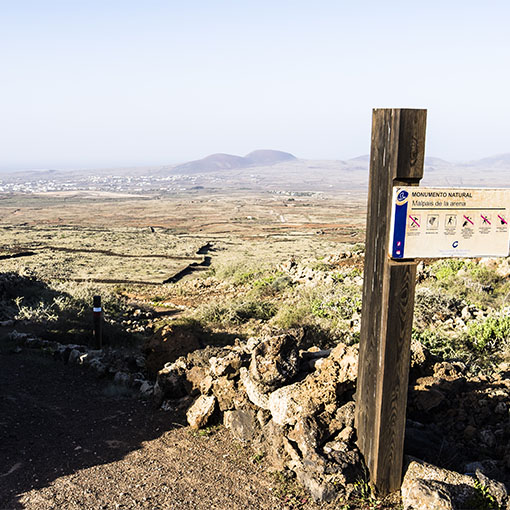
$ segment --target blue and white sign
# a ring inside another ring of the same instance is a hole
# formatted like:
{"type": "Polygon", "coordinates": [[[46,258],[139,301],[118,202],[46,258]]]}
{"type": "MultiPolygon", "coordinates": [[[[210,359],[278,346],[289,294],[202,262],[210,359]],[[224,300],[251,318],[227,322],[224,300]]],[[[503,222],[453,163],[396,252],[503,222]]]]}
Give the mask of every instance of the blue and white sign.
{"type": "Polygon", "coordinates": [[[408,187],[395,187],[393,191],[392,214],[389,253],[393,259],[463,257],[508,256],[510,237],[509,219],[510,203],[510,189],[495,189],[473,188],[460,189],[408,187]]]}

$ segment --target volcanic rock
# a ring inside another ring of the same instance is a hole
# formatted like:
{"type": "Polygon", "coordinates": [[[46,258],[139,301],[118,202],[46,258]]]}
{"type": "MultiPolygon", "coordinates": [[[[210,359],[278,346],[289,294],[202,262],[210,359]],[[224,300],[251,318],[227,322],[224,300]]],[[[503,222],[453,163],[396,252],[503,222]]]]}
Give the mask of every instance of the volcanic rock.
{"type": "Polygon", "coordinates": [[[197,429],[206,425],[208,420],[214,411],[216,403],[216,398],[213,396],[203,396],[198,397],[186,413],[187,421],[191,428],[197,429]]]}
{"type": "Polygon", "coordinates": [[[299,360],[298,345],[299,339],[292,335],[287,334],[266,338],[255,347],[252,353],[249,371],[251,378],[268,392],[289,383],[297,374],[299,370],[299,360]]]}

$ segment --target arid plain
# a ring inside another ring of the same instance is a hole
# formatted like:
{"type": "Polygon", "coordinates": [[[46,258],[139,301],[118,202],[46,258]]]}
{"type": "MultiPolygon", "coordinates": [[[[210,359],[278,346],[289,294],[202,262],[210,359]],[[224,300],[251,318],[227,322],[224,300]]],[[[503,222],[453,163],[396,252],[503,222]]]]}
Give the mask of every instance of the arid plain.
{"type": "MultiPolygon", "coordinates": [[[[91,281],[112,280],[131,282],[161,283],[191,263],[201,260],[197,252],[203,244],[212,243],[223,253],[244,253],[247,258],[263,258],[273,263],[291,256],[327,254],[334,252],[336,243],[355,243],[363,240],[366,197],[347,193],[332,195],[309,193],[304,196],[284,196],[265,193],[209,193],[201,191],[173,197],[145,196],[120,197],[100,192],[79,193],[67,192],[9,196],[0,201],[1,256],[31,252],[22,262],[37,271],[42,277],[86,279],[91,281]]],[[[19,267],[20,259],[4,260],[1,267],[6,271],[19,267]]]]}
{"type": "MultiPolygon", "coordinates": [[[[247,378],[237,381],[246,366],[236,369],[231,378],[215,376],[211,386],[180,393],[166,378],[168,370],[182,370],[190,381],[215,359],[225,360],[254,341],[266,343],[289,337],[302,371],[285,383],[304,380],[320,384],[322,371],[327,385],[338,376],[329,373],[342,358],[311,366],[309,357],[356,351],[359,338],[366,207],[367,157],[352,161],[320,163],[297,160],[239,169],[223,168],[201,174],[188,164],[186,175],[167,168],[79,173],[39,172],[0,179],[1,357],[8,368],[1,373],[9,395],[4,404],[9,420],[0,424],[7,431],[16,426],[18,431],[3,444],[8,465],[0,481],[6,495],[1,502],[16,508],[54,508],[63,498],[79,509],[116,502],[130,508],[245,508],[247,504],[263,508],[314,510],[320,508],[401,508],[399,493],[383,501],[371,492],[360,471],[347,483],[309,470],[299,485],[291,471],[275,469],[272,442],[241,444],[229,440],[240,431],[227,420],[239,399],[240,410],[267,414],[246,401],[247,378]],[[125,422],[121,431],[112,421],[104,455],[94,448],[103,441],[100,432],[91,437],[89,425],[76,420],[71,431],[62,432],[54,411],[72,415],[78,407],[97,424],[110,420],[113,407],[136,422],[136,432],[125,422]],[[198,433],[186,427],[186,413],[199,391],[225,405],[198,433]],[[92,295],[103,295],[105,349],[95,358],[91,325],[92,295]],[[34,463],[29,458],[36,449],[30,442],[39,414],[48,425],[37,430],[40,445],[53,441],[55,455],[34,463]],[[258,480],[258,492],[247,482],[232,488],[228,476],[233,469],[242,469],[246,480],[258,480]],[[31,374],[46,382],[36,398],[29,398],[37,385],[31,374]],[[209,484],[222,486],[209,506],[209,484]],[[6,410],[14,400],[21,403],[18,415],[6,410]],[[169,446],[179,448],[179,458],[169,458],[169,446]],[[128,471],[147,485],[133,484],[128,471]],[[230,403],[225,404],[225,393],[235,389],[230,403]],[[154,477],[146,459],[163,477],[154,477]],[[28,376],[15,383],[15,372],[28,376]],[[168,478],[172,480],[172,492],[165,489],[168,478]],[[98,410],[90,392],[97,393],[98,410]],[[133,433],[132,441],[118,436],[133,433]],[[65,379],[65,392],[58,386],[65,379]]],[[[510,318],[508,309],[510,262],[504,259],[425,260],[419,264],[413,335],[415,361],[410,378],[406,454],[463,473],[476,461],[496,480],[507,482],[510,469],[507,414],[510,318]]],[[[509,167],[505,157],[458,167],[438,159],[429,160],[423,185],[504,187],[509,167]]],[[[354,447],[351,425],[341,425],[349,440],[334,440],[338,423],[321,415],[322,404],[304,421],[317,424],[313,454],[319,453],[323,462],[333,462],[331,444],[354,447]]],[[[352,409],[353,385],[349,381],[333,408],[352,409]]],[[[297,429],[287,428],[283,432],[307,454],[297,429]]],[[[231,165],[231,159],[222,155],[206,159],[208,163],[231,165]]],[[[258,433],[267,429],[251,421],[258,433]]],[[[239,362],[247,364],[249,358],[242,354],[239,362]]],[[[361,466],[354,454],[352,467],[361,466]]]]}

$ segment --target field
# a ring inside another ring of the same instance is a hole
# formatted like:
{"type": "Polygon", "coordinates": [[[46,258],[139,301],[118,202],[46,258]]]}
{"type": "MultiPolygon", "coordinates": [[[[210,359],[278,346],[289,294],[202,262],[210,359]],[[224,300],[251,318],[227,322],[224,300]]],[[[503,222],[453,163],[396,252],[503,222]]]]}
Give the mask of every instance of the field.
{"type": "Polygon", "coordinates": [[[204,261],[200,249],[210,242],[220,257],[242,253],[247,257],[274,261],[290,256],[307,256],[334,252],[338,243],[354,243],[363,240],[364,198],[353,198],[347,193],[333,196],[310,192],[309,196],[280,196],[267,193],[246,195],[210,193],[159,197],[155,196],[114,196],[104,193],[85,194],[72,192],[31,195],[12,195],[0,201],[0,228],[2,239],[0,253],[3,271],[13,271],[22,266],[34,271],[42,280],[65,279],[95,282],[160,284],[191,264],[204,261]],[[7,258],[22,253],[31,254],[18,258],[7,258]]]}
{"type": "MultiPolygon", "coordinates": [[[[0,320],[3,352],[9,357],[17,352],[9,336],[12,329],[52,342],[92,345],[92,295],[100,294],[103,299],[105,352],[113,356],[119,373],[128,370],[127,364],[142,353],[144,376],[153,381],[166,362],[175,361],[174,345],[190,356],[210,356],[270,335],[295,334],[301,350],[324,352],[341,344],[356,348],[360,330],[366,196],[360,194],[304,192],[225,192],[198,190],[184,193],[132,195],[97,192],[68,192],[6,195],[0,202],[0,274],[0,320]]],[[[406,453],[463,473],[474,460],[494,467],[494,478],[506,482],[510,466],[508,414],[510,351],[510,260],[504,259],[428,260],[419,263],[413,327],[413,353],[408,402],[410,444],[406,444],[406,453]],[[420,437],[424,429],[441,437],[427,442],[425,451],[420,437]],[[419,438],[412,442],[413,426],[419,438]]],[[[377,500],[368,491],[363,504],[351,508],[376,508],[377,500]]],[[[291,508],[318,508],[309,502],[291,508]]]]}

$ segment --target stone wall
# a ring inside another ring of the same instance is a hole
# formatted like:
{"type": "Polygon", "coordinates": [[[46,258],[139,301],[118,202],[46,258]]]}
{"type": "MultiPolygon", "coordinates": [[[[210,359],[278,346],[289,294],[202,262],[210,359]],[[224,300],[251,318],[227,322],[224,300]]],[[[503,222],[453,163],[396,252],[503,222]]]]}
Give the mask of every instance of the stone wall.
{"type": "MultiPolygon", "coordinates": [[[[251,443],[257,451],[263,452],[274,468],[291,470],[315,499],[329,501],[338,497],[349,498],[367,477],[367,471],[356,443],[356,431],[354,425],[355,393],[358,359],[358,346],[340,343],[331,350],[300,349],[302,335],[298,330],[278,335],[251,338],[246,342],[237,341],[232,347],[200,349],[167,364],[159,371],[154,389],[155,401],[168,409],[186,407],[189,426],[197,428],[220,422],[226,426],[237,440],[251,443]]],[[[462,508],[466,501],[483,502],[483,497],[492,498],[504,509],[508,499],[505,485],[487,477],[482,471],[492,463],[465,464],[476,468],[473,473],[465,475],[408,457],[402,493],[403,505],[406,510],[431,508],[434,501],[442,508],[462,508]]],[[[436,362],[419,343],[413,341],[411,362],[410,413],[439,411],[445,416],[454,412],[443,407],[453,402],[434,389],[434,384],[444,383],[456,388],[454,380],[462,380],[462,366],[436,362]],[[422,374],[429,374],[426,388],[419,385],[425,380],[422,374]]],[[[431,430],[439,430],[436,426],[428,427],[409,419],[406,441],[407,453],[436,453],[436,446],[448,445],[448,438],[435,435],[431,443],[431,430]]],[[[451,445],[461,451],[461,445],[451,445]]]]}

